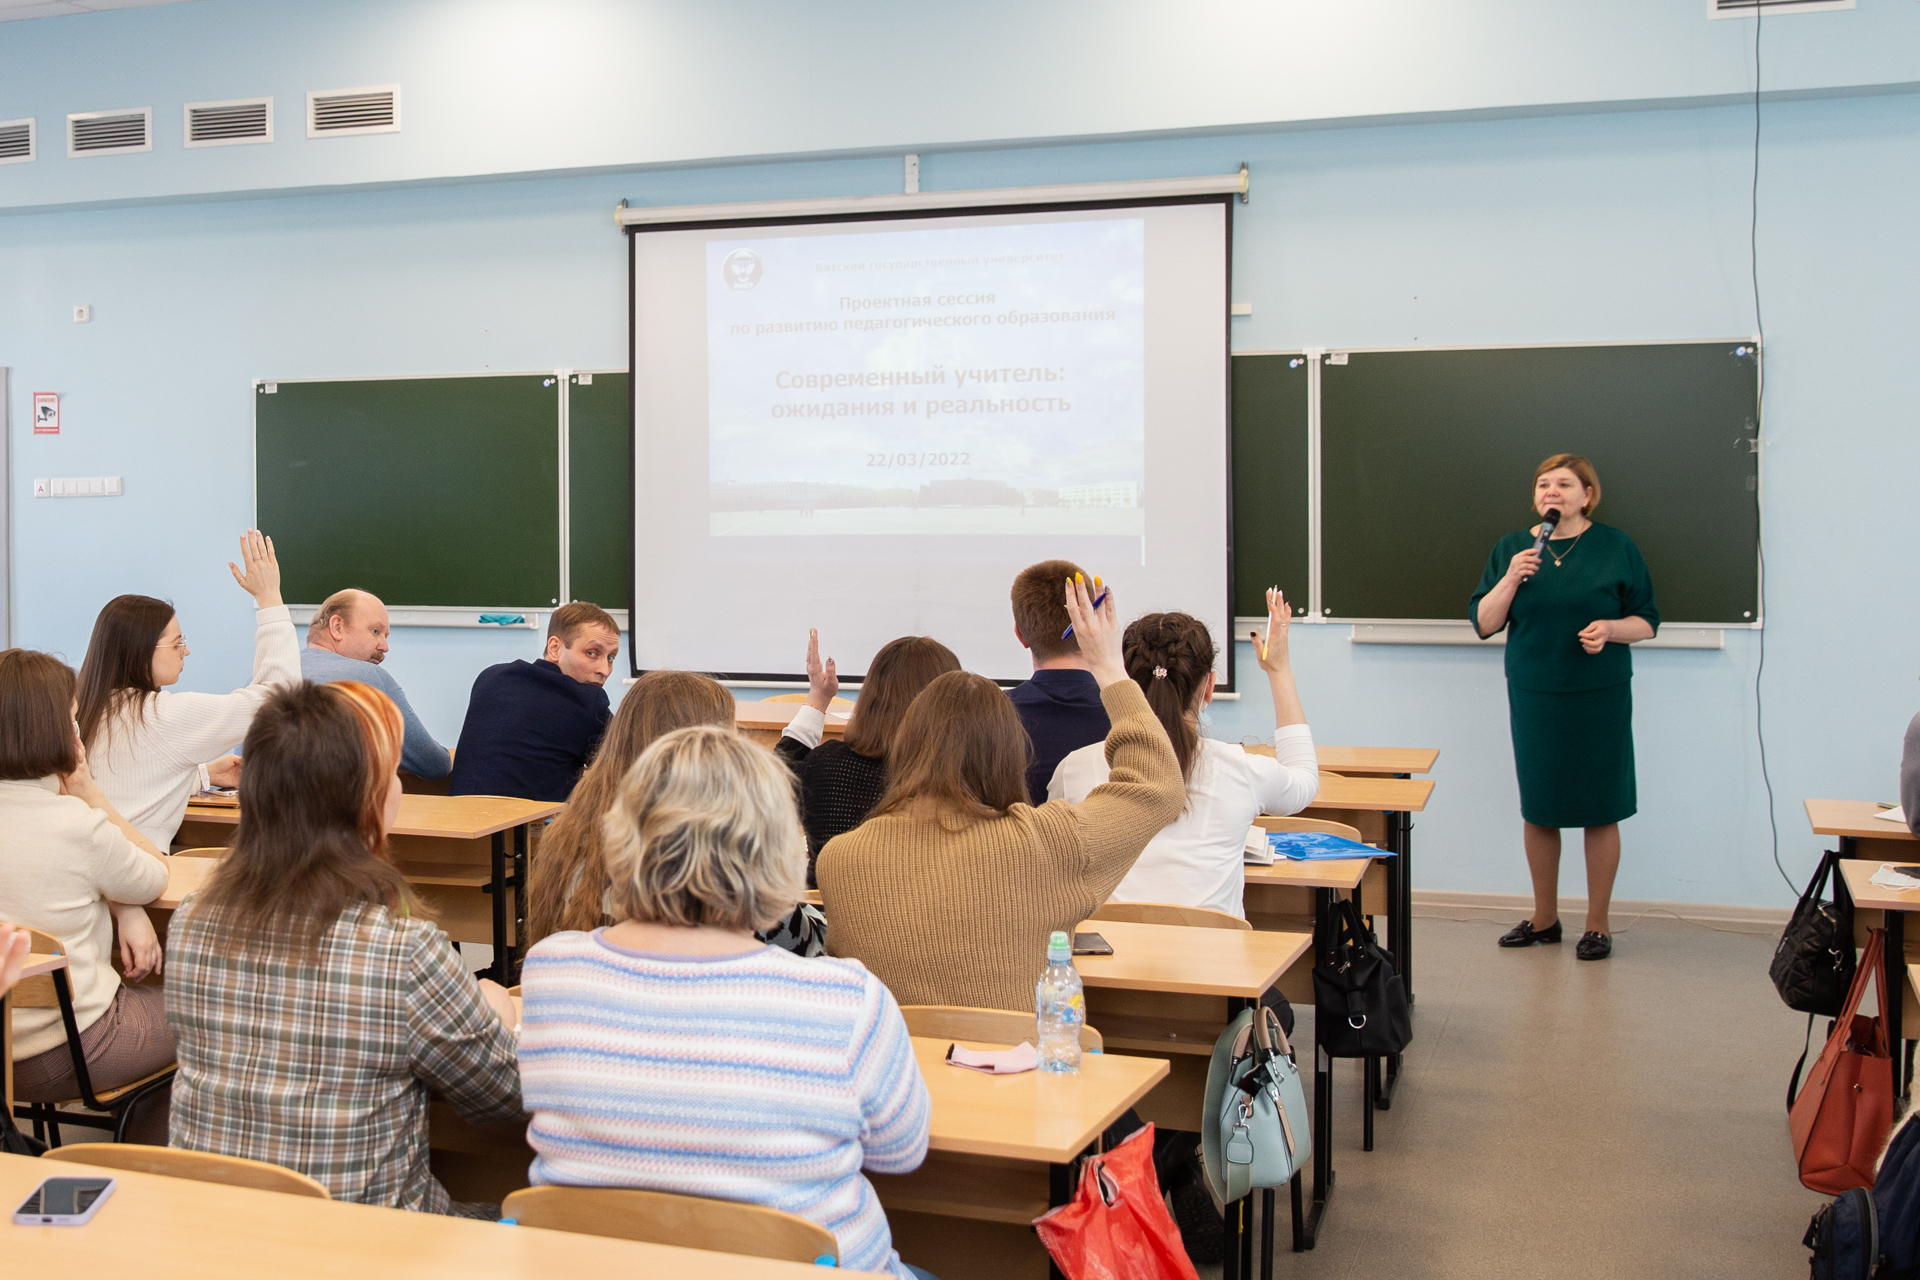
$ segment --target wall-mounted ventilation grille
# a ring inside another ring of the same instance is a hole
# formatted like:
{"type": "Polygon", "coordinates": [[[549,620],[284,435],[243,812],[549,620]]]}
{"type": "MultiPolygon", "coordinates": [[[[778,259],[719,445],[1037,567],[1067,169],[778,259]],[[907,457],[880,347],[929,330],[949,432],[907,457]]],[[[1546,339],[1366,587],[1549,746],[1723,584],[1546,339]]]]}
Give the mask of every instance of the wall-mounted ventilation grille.
{"type": "Polygon", "coordinates": [[[0,163],[26,162],[35,159],[35,124],[33,118],[0,122],[0,163]]]}
{"type": "Polygon", "coordinates": [[[1856,0],[1708,0],[1710,18],[1748,17],[1760,12],[1770,17],[1776,14],[1848,9],[1856,8],[1856,0]]]}
{"type": "Polygon", "coordinates": [[[148,151],[152,149],[150,121],[151,108],[141,108],[116,111],[68,114],[68,154],[73,157],[148,151]]]}
{"type": "Polygon", "coordinates": [[[199,147],[272,142],[272,98],[258,98],[185,104],[185,147],[199,147]]]}
{"type": "Polygon", "coordinates": [[[309,92],[308,97],[308,137],[396,132],[400,130],[400,90],[397,84],[340,90],[309,92]]]}

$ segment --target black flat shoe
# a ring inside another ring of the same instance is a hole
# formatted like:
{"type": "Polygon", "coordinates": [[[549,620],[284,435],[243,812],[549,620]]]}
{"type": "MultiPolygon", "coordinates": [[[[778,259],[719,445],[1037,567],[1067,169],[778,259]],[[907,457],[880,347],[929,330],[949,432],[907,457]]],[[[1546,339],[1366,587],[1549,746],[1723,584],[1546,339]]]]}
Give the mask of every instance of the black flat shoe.
{"type": "Polygon", "coordinates": [[[1583,934],[1576,947],[1576,955],[1578,959],[1586,961],[1595,961],[1608,958],[1611,953],[1611,936],[1594,931],[1590,931],[1583,934]]]}
{"type": "Polygon", "coordinates": [[[1563,937],[1562,923],[1557,920],[1545,929],[1536,930],[1528,919],[1522,922],[1499,939],[1498,946],[1505,948],[1525,947],[1535,944],[1555,944],[1561,942],[1563,937]]]}

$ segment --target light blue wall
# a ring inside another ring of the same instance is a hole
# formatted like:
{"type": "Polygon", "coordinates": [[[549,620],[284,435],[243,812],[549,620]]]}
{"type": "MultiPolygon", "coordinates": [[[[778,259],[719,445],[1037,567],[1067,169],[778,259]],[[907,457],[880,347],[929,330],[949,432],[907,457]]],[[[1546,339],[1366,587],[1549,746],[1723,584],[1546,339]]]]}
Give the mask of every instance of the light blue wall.
{"type": "MultiPolygon", "coordinates": [[[[0,216],[0,364],[12,366],[16,642],[80,657],[98,604],[130,589],[173,597],[194,650],[186,685],[225,689],[242,680],[250,651],[247,603],[222,566],[251,510],[251,380],[623,365],[625,245],[610,225],[610,206],[896,191],[898,157],[878,156],[0,216]],[[124,474],[125,498],[33,501],[33,476],[124,474]],[[33,390],[62,392],[65,434],[35,439],[26,419],[33,390]],[[95,306],[91,325],[67,319],[76,302],[95,306]]],[[[929,190],[1227,171],[1245,159],[1255,171],[1254,201],[1237,211],[1235,298],[1256,306],[1234,329],[1237,348],[1711,338],[1752,332],[1746,241],[1753,117],[1738,106],[933,152],[922,157],[929,190]]],[[[1899,95],[1782,103],[1766,108],[1760,240],[1769,347],[1767,724],[1787,868],[1799,878],[1817,850],[1797,803],[1805,795],[1891,797],[1901,727],[1920,699],[1901,513],[1920,453],[1909,391],[1920,268],[1910,214],[1920,203],[1920,97],[1899,95]]],[[[1344,628],[1301,626],[1295,646],[1304,695],[1320,741],[1442,747],[1435,804],[1418,826],[1422,887],[1511,892],[1524,890],[1498,651],[1353,647],[1344,628]]],[[[1779,905],[1788,895],[1771,866],[1752,724],[1757,636],[1730,631],[1724,652],[1641,652],[1637,696],[1642,814],[1628,825],[1622,897],[1779,905]]],[[[208,0],[153,11],[0,25],[0,67],[23,47],[69,51],[80,33],[110,33],[115,48],[233,18],[236,41],[300,34],[304,12],[358,13],[354,5],[272,6],[208,0]]],[[[528,633],[405,631],[389,662],[436,733],[453,738],[477,668],[537,649],[528,633]]],[[[746,132],[824,101],[818,144],[855,135],[836,85],[748,82],[730,120],[746,132]]],[[[1242,650],[1246,701],[1215,708],[1216,734],[1232,739],[1271,728],[1258,674],[1242,650]]],[[[0,97],[0,117],[133,103],[81,101],[43,85],[23,108],[0,97]]],[[[376,82],[386,70],[299,51],[325,84],[376,82]]],[[[668,119],[648,126],[716,147],[711,122],[668,119]]],[[[1860,21],[1901,22],[1920,6],[1861,0],[1860,21]]],[[[1050,86],[1039,82],[1001,104],[1046,115],[1050,86]]],[[[145,156],[164,177],[215,152],[145,156]]],[[[171,85],[173,114],[189,93],[171,70],[148,82],[155,98],[171,85]]],[[[958,112],[947,123],[993,137],[988,116],[958,112]]],[[[190,92],[208,98],[250,91],[237,81],[190,92]]],[[[418,30],[435,5],[396,6],[418,30]]],[[[293,172],[295,183],[353,179],[293,172]]]]}

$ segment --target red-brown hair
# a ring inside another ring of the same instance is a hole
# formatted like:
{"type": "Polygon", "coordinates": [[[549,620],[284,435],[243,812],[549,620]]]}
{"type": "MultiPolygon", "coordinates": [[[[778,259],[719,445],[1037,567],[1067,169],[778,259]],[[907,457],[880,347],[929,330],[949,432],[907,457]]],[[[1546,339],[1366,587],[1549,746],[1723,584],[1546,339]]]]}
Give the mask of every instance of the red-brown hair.
{"type": "Polygon", "coordinates": [[[1031,566],[1019,573],[1012,584],[1011,603],[1016,630],[1022,642],[1035,657],[1042,660],[1080,652],[1078,640],[1073,637],[1061,638],[1071,622],[1064,603],[1065,581],[1083,572],[1075,563],[1063,560],[1048,560],[1031,566]]]}
{"type": "Polygon", "coordinates": [[[1014,805],[1030,801],[1024,778],[1032,747],[1022,722],[1005,692],[983,676],[957,671],[938,676],[912,702],[895,738],[888,760],[889,788],[869,816],[913,810],[929,810],[945,824],[963,826],[977,820],[1003,816],[1014,805]]]}
{"type": "Polygon", "coordinates": [[[882,647],[870,663],[844,734],[844,745],[860,755],[885,760],[911,703],[931,682],[942,674],[961,670],[961,663],[949,648],[928,636],[901,637],[882,647]]]}
{"type": "Polygon", "coordinates": [[[1559,453],[1549,457],[1537,467],[1533,477],[1536,487],[1541,476],[1555,469],[1564,468],[1573,472],[1589,493],[1581,514],[1589,517],[1599,504],[1601,496],[1601,487],[1594,465],[1586,457],[1565,453],[1559,453]]]}
{"type": "Polygon", "coordinates": [[[79,753],[71,716],[76,687],[74,672],[56,657],[37,651],[15,648],[0,652],[0,779],[23,780],[70,774],[78,765],[79,753]]]}

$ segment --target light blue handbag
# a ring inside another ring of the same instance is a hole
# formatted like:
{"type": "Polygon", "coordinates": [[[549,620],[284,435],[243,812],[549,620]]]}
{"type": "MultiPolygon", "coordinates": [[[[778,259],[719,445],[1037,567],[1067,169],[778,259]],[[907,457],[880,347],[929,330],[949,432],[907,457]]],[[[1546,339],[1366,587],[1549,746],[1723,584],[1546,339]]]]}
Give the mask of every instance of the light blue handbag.
{"type": "Polygon", "coordinates": [[[1211,1188],[1223,1204],[1235,1202],[1256,1189],[1284,1186],[1311,1157],[1312,1148],[1307,1101],[1287,1038],[1273,1009],[1258,1007],[1239,1014],[1218,1037],[1209,1067],[1202,1120],[1203,1161],[1211,1188]]]}

